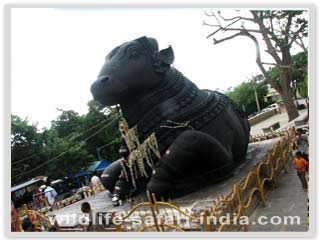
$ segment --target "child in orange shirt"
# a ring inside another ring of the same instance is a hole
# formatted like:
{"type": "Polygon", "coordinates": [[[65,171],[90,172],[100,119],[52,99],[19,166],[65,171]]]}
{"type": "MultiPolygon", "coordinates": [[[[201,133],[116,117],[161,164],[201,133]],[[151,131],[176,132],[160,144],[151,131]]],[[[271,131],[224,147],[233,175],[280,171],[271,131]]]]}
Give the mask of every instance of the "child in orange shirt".
{"type": "Polygon", "coordinates": [[[294,166],[297,171],[297,174],[302,184],[303,189],[307,190],[308,186],[305,175],[307,164],[308,166],[308,162],[302,157],[302,154],[299,150],[295,155],[292,162],[294,166]]]}

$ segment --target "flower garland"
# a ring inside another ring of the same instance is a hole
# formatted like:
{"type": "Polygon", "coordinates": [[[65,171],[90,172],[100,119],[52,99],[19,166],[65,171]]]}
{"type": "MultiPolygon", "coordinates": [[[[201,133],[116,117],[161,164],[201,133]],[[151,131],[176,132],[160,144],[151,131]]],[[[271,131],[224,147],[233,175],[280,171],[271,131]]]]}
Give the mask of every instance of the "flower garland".
{"type": "MultiPolygon", "coordinates": [[[[137,126],[132,127],[134,128],[129,129],[126,119],[122,118],[119,124],[119,128],[121,135],[125,142],[129,150],[130,154],[127,162],[126,163],[129,169],[133,186],[136,188],[136,182],[135,180],[139,177],[149,177],[148,172],[147,174],[145,163],[152,169],[155,170],[155,165],[152,159],[152,152],[160,160],[160,154],[156,137],[154,132],[141,144],[139,141],[138,136],[137,126]]],[[[124,174],[127,175],[127,173],[124,174]]]]}
{"type": "Polygon", "coordinates": [[[169,120],[165,121],[169,124],[172,124],[172,126],[168,125],[161,125],[160,128],[180,128],[189,127],[194,130],[194,128],[190,125],[190,121],[189,121],[182,123],[176,122],[169,120]]]}
{"type": "Polygon", "coordinates": [[[129,178],[127,173],[125,165],[125,161],[123,160],[124,161],[120,161],[121,169],[122,167],[122,172],[126,181],[129,182],[129,178]]]}

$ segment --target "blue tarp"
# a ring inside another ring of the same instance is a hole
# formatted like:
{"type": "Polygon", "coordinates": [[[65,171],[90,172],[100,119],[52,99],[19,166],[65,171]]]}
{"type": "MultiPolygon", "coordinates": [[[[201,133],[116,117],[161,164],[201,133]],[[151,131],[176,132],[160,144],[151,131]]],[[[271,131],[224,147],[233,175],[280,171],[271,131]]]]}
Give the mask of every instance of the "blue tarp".
{"type": "Polygon", "coordinates": [[[84,176],[88,176],[90,174],[86,172],[80,172],[78,173],[72,174],[68,174],[67,177],[70,178],[75,179],[78,185],[78,187],[81,187],[82,186],[80,182],[80,177],[84,176]]]}
{"type": "Polygon", "coordinates": [[[110,165],[110,163],[106,161],[102,160],[101,161],[97,161],[93,162],[94,163],[90,166],[89,167],[87,170],[87,172],[93,172],[99,169],[103,169],[110,165]]]}
{"type": "Polygon", "coordinates": [[[80,172],[78,173],[72,174],[68,174],[67,177],[71,178],[75,178],[87,175],[89,174],[86,172],[80,172]]]}
{"type": "Polygon", "coordinates": [[[106,161],[102,160],[100,161],[96,161],[91,164],[84,172],[80,172],[73,174],[68,174],[67,177],[70,178],[75,178],[79,186],[80,188],[81,186],[81,182],[80,184],[79,178],[83,176],[88,176],[93,172],[97,170],[100,170],[106,168],[110,163],[106,161]]]}

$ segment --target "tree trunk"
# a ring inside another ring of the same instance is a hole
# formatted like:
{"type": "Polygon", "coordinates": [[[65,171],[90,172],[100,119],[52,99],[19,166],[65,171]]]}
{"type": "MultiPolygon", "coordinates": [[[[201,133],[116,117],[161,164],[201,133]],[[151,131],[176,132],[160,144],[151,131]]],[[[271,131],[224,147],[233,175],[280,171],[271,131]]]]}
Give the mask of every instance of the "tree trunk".
{"type": "Polygon", "coordinates": [[[291,93],[287,92],[285,92],[281,91],[280,94],[284,102],[288,117],[289,121],[289,122],[298,117],[299,115],[299,114],[292,98],[291,93]]]}
{"type": "Polygon", "coordinates": [[[284,102],[288,117],[289,121],[289,122],[298,117],[299,115],[297,108],[294,103],[292,96],[292,90],[289,84],[291,81],[291,73],[290,69],[281,69],[280,67],[280,83],[281,89],[279,92],[284,102]]]}

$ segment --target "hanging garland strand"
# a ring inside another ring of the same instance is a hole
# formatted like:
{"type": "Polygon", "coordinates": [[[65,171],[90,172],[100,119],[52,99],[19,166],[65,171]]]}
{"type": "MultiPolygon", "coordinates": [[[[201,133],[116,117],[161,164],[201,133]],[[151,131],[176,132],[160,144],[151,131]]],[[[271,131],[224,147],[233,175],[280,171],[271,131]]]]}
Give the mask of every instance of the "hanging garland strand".
{"type": "Polygon", "coordinates": [[[190,127],[191,129],[195,129],[190,125],[190,121],[185,122],[183,123],[175,122],[170,120],[166,120],[166,122],[169,124],[173,124],[171,125],[161,125],[160,128],[179,128],[190,127]]]}
{"type": "Polygon", "coordinates": [[[160,160],[160,154],[156,137],[154,132],[141,144],[139,141],[138,135],[137,126],[132,127],[134,128],[129,129],[128,125],[125,119],[121,118],[119,125],[119,129],[122,137],[124,140],[128,148],[130,153],[128,161],[126,164],[129,169],[133,186],[136,188],[136,182],[135,180],[139,177],[149,177],[149,176],[146,170],[145,163],[154,170],[155,169],[155,165],[152,159],[152,152],[160,160]]]}

